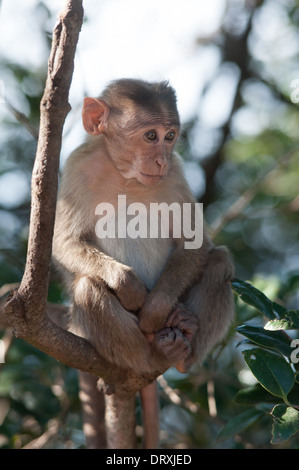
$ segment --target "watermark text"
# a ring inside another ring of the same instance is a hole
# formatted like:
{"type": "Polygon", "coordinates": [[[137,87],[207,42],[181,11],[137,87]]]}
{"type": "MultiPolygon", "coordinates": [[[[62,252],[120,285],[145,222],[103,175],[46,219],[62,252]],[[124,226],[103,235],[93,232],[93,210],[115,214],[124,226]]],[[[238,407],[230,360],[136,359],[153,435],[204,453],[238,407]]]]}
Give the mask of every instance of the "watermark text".
{"type": "Polygon", "coordinates": [[[299,361],[299,339],[293,339],[291,343],[291,348],[297,348],[293,350],[291,354],[290,359],[292,363],[297,364],[299,361]]]}
{"type": "Polygon", "coordinates": [[[103,202],[97,205],[95,212],[99,218],[95,227],[95,231],[98,238],[130,238],[134,239],[139,238],[184,238],[184,249],[196,249],[201,247],[203,242],[203,203],[186,203],[180,204],[176,202],[169,204],[164,202],[160,203],[150,203],[149,206],[139,202],[135,202],[127,205],[126,195],[119,195],[117,207],[110,203],[103,202]]]}

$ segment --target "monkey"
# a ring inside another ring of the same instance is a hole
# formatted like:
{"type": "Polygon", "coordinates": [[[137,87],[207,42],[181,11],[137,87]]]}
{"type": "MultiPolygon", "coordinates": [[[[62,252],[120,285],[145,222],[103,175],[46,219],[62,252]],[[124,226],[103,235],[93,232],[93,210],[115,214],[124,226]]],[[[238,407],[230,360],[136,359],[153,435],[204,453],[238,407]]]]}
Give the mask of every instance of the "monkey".
{"type": "Polygon", "coordinates": [[[131,369],[140,374],[163,371],[172,366],[184,373],[195,361],[202,362],[213,347],[226,333],[234,314],[233,300],[230,283],[235,271],[227,247],[214,247],[204,223],[201,227],[201,243],[194,243],[195,231],[182,229],[182,223],[177,210],[169,211],[167,221],[158,213],[159,230],[157,237],[141,231],[148,223],[153,205],[162,203],[182,211],[189,204],[189,223],[196,229],[197,222],[196,201],[184,176],[182,161],[175,148],[181,133],[181,127],[175,91],[168,82],[149,82],[137,79],[119,79],[110,83],[98,98],[85,97],[82,113],[83,127],[89,135],[86,141],[71,154],[64,167],[59,190],[53,241],[53,259],[61,272],[72,303],[71,331],[89,340],[108,361],[124,369],[131,369]],[[125,210],[127,232],[124,228],[120,209],[125,210]],[[168,237],[161,234],[164,222],[168,227],[168,237]],[[102,230],[108,227],[115,229],[113,236],[102,230]],[[136,229],[132,237],[128,235],[131,227],[136,229]],[[96,229],[101,221],[102,236],[96,229]]]}

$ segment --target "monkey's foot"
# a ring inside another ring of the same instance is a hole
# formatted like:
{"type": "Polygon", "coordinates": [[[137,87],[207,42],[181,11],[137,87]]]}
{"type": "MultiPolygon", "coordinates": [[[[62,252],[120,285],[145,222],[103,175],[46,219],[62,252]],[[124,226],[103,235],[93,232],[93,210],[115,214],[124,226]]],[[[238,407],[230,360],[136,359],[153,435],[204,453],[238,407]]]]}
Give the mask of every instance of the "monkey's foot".
{"type": "Polygon", "coordinates": [[[198,331],[198,322],[196,316],[191,312],[181,303],[176,306],[176,307],[171,313],[168,318],[165,327],[178,328],[182,334],[188,341],[190,345],[190,351],[189,355],[182,360],[178,361],[175,366],[179,372],[183,373],[186,372],[193,362],[192,357],[192,342],[196,335],[198,331]]]}
{"type": "Polygon", "coordinates": [[[155,351],[155,354],[157,354],[163,363],[167,364],[167,368],[173,366],[187,358],[191,352],[191,348],[190,343],[186,337],[182,333],[179,328],[164,328],[154,334],[154,341],[152,345],[155,351]]]}
{"type": "Polygon", "coordinates": [[[169,315],[166,322],[165,327],[174,328],[178,328],[187,340],[191,343],[193,339],[197,333],[198,329],[198,322],[195,315],[191,312],[181,303],[176,306],[176,307],[169,315]]]}

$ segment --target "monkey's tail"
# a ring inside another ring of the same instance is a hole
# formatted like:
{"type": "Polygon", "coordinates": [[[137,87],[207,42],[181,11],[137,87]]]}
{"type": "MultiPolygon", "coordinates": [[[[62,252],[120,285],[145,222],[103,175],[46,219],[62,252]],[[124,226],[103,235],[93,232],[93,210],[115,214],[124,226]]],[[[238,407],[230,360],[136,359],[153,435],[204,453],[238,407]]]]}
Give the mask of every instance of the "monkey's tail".
{"type": "Polygon", "coordinates": [[[157,381],[154,381],[140,390],[140,394],[142,407],[143,421],[143,428],[144,432],[143,443],[143,447],[146,449],[157,449],[159,445],[159,431],[160,427],[159,418],[159,412],[160,408],[159,404],[158,393],[157,381]]]}

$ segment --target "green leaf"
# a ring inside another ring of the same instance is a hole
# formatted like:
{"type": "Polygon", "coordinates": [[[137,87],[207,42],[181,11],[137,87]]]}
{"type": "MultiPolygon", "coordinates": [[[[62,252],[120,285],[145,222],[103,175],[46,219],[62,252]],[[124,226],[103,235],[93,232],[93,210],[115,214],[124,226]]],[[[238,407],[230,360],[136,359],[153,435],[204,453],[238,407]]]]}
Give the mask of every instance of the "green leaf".
{"type": "Polygon", "coordinates": [[[248,427],[261,417],[265,412],[255,409],[250,409],[239,415],[233,418],[225,425],[221,431],[218,436],[217,441],[222,441],[230,438],[246,429],[248,427]]]}
{"type": "Polygon", "coordinates": [[[281,315],[279,319],[270,320],[267,324],[263,327],[267,330],[271,330],[271,331],[283,329],[298,329],[299,327],[299,310],[292,310],[290,311],[286,311],[283,316],[283,318],[281,315]]]}
{"type": "Polygon", "coordinates": [[[287,440],[294,434],[299,431],[299,411],[292,407],[288,407],[285,405],[276,405],[273,409],[271,413],[273,419],[272,434],[272,438],[271,443],[274,444],[287,440]]]}
{"type": "Polygon", "coordinates": [[[285,401],[287,399],[287,395],[293,387],[295,380],[294,374],[291,367],[283,357],[271,352],[256,348],[243,351],[244,358],[248,366],[256,378],[263,387],[271,393],[276,396],[282,397],[285,401]]]}
{"type": "Polygon", "coordinates": [[[282,318],[283,318],[286,313],[287,313],[287,309],[283,306],[273,301],[272,304],[272,308],[277,317],[282,318]]]}
{"type": "Polygon", "coordinates": [[[294,349],[291,347],[291,340],[284,332],[280,331],[266,331],[263,327],[259,327],[247,325],[243,325],[236,328],[237,331],[248,338],[255,343],[259,345],[267,348],[276,349],[289,358],[294,349]]]}
{"type": "Polygon", "coordinates": [[[268,318],[272,320],[276,318],[272,308],[272,302],[260,291],[247,282],[235,278],[232,282],[232,287],[239,295],[243,301],[250,305],[254,307],[261,312],[268,318]]]}
{"type": "MultiPolygon", "coordinates": [[[[254,385],[243,389],[237,392],[234,398],[234,402],[241,405],[247,405],[270,404],[277,404],[284,403],[282,398],[275,396],[269,392],[258,383],[254,385]]],[[[295,384],[290,392],[289,391],[288,398],[289,402],[294,406],[299,406],[299,384],[295,384]]]]}
{"type": "Polygon", "coordinates": [[[258,383],[252,386],[242,389],[238,391],[234,399],[235,403],[243,405],[255,405],[263,403],[269,403],[273,404],[284,403],[281,397],[277,397],[270,393],[258,383]]]}

